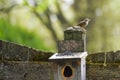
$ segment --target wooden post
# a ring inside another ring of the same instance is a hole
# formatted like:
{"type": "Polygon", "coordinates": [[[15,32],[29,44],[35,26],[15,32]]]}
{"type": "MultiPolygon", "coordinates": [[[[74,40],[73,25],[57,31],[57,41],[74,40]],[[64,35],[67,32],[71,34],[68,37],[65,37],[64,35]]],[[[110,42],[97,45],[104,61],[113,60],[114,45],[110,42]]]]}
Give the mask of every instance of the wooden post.
{"type": "Polygon", "coordinates": [[[85,52],[86,50],[86,34],[81,31],[83,30],[79,29],[81,28],[77,29],[71,28],[73,29],[66,29],[64,32],[64,40],[60,41],[58,41],[58,53],[71,52],[69,53],[76,52],[85,52]]]}

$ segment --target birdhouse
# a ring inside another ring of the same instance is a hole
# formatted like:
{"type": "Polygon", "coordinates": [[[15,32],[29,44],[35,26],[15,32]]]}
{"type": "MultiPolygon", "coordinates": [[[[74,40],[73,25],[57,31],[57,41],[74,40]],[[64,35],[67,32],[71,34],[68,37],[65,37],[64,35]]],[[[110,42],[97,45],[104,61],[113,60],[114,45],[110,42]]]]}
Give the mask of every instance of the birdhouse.
{"type": "Polygon", "coordinates": [[[80,28],[76,28],[71,27],[67,28],[64,32],[64,40],[58,41],[58,53],[53,54],[49,59],[49,60],[54,62],[54,66],[53,64],[54,70],[54,80],[86,80],[86,58],[87,54],[86,49],[86,35],[80,28]]]}

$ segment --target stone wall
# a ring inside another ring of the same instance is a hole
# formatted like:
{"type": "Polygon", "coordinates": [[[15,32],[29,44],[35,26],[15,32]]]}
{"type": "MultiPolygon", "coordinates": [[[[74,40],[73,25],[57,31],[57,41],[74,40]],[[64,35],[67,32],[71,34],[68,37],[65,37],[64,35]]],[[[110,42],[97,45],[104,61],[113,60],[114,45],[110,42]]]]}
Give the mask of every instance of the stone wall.
{"type": "MultiPolygon", "coordinates": [[[[41,51],[31,48],[25,47],[27,46],[17,45],[17,44],[4,41],[1,41],[0,39],[0,80],[54,80],[53,69],[53,64],[52,62],[48,62],[48,58],[54,53],[49,52],[45,52],[41,51]]],[[[87,80],[120,80],[120,51],[115,51],[117,52],[110,51],[112,52],[104,52],[89,54],[87,57],[87,76],[87,80]]]]}
{"type": "Polygon", "coordinates": [[[95,54],[89,54],[87,58],[87,80],[120,80],[120,51],[115,51],[117,52],[110,51],[112,52],[102,52],[95,54]]]}
{"type": "Polygon", "coordinates": [[[17,61],[19,62],[15,61],[7,61],[5,62],[1,62],[0,65],[0,80],[53,80],[52,69],[51,64],[50,64],[46,62],[25,62],[17,61]]]}
{"type": "Polygon", "coordinates": [[[49,52],[45,52],[41,51],[31,48],[25,47],[27,46],[17,45],[17,44],[4,41],[1,41],[0,39],[0,80],[53,80],[53,72],[52,63],[48,63],[48,57],[52,55],[54,53],[49,52]]]}

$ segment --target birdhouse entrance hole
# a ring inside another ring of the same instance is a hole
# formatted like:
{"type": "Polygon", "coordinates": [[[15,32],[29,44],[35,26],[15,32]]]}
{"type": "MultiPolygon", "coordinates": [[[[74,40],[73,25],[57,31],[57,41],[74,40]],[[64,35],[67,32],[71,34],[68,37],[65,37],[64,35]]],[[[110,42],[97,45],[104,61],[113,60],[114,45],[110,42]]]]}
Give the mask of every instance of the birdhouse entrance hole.
{"type": "Polygon", "coordinates": [[[64,67],[62,71],[62,74],[64,77],[71,78],[73,74],[73,70],[71,66],[68,65],[64,67]]]}

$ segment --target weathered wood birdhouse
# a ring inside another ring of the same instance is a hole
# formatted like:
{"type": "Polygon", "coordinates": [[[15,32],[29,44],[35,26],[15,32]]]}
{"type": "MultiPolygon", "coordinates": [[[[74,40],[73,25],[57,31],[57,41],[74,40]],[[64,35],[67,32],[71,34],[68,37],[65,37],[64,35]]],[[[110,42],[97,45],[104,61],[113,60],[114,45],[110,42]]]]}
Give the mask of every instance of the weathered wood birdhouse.
{"type": "Polygon", "coordinates": [[[82,29],[78,28],[71,27],[67,28],[64,32],[64,40],[58,41],[58,53],[56,53],[49,58],[50,60],[54,62],[54,80],[86,80],[86,58],[87,54],[86,49],[86,35],[87,34],[83,33],[82,29]]]}

